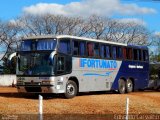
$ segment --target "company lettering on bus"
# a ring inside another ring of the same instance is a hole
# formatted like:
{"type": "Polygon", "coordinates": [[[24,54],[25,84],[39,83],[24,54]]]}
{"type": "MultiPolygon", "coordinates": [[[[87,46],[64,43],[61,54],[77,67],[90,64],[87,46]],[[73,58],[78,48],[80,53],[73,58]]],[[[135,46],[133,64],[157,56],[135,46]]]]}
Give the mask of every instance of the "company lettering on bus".
{"type": "Polygon", "coordinates": [[[114,60],[107,60],[93,59],[81,58],[80,61],[80,67],[85,68],[83,67],[93,68],[97,68],[112,69],[116,69],[117,67],[117,62],[114,60]]]}

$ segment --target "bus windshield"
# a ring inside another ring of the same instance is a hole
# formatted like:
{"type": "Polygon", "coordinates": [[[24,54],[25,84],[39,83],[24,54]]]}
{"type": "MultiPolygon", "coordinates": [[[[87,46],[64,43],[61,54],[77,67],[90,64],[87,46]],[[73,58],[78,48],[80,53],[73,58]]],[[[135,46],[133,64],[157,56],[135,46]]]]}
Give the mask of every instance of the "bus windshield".
{"type": "Polygon", "coordinates": [[[55,39],[40,39],[34,40],[30,39],[32,40],[26,40],[22,41],[20,48],[20,51],[39,51],[54,50],[55,49],[57,44],[57,40],[55,39]]]}
{"type": "Polygon", "coordinates": [[[52,75],[53,73],[53,58],[50,57],[50,52],[46,52],[42,53],[26,53],[20,54],[20,56],[18,62],[19,66],[18,64],[18,70],[19,68],[18,73],[20,75],[52,75]]]}

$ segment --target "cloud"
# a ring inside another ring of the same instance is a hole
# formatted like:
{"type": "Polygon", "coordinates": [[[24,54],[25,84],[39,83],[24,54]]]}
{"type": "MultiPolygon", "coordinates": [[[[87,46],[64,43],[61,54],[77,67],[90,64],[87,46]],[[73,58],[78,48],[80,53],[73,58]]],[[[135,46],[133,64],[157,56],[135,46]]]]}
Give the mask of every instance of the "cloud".
{"type": "Polygon", "coordinates": [[[158,35],[160,36],[160,32],[156,32],[153,34],[158,35]]]}
{"type": "Polygon", "coordinates": [[[0,60],[3,58],[4,54],[5,53],[0,51],[0,60]]]}
{"type": "Polygon", "coordinates": [[[13,19],[12,19],[8,22],[11,24],[15,25],[19,22],[17,20],[13,19]]]}
{"type": "Polygon", "coordinates": [[[143,21],[143,20],[136,18],[124,18],[122,19],[118,19],[119,22],[126,23],[134,23],[140,25],[146,26],[146,22],[143,21]]]}
{"type": "Polygon", "coordinates": [[[111,16],[114,14],[128,15],[145,14],[151,14],[156,13],[156,10],[152,8],[142,7],[140,7],[136,4],[124,4],[120,3],[120,0],[84,0],[80,2],[72,2],[68,4],[62,5],[63,4],[50,3],[52,4],[46,3],[39,3],[31,6],[25,7],[23,9],[24,13],[35,14],[43,14],[47,13],[54,14],[58,14],[70,16],[88,16],[94,14],[96,14],[104,16],[111,16]]]}

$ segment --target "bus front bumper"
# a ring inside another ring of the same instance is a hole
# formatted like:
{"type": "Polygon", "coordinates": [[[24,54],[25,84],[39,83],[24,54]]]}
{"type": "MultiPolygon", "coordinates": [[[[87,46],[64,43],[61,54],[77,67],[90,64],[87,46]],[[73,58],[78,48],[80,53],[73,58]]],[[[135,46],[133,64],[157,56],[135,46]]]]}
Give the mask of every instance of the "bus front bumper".
{"type": "Polygon", "coordinates": [[[60,89],[60,86],[52,85],[40,85],[42,86],[38,85],[28,85],[30,86],[26,85],[17,85],[17,89],[19,93],[64,93],[65,91],[60,89]]]}

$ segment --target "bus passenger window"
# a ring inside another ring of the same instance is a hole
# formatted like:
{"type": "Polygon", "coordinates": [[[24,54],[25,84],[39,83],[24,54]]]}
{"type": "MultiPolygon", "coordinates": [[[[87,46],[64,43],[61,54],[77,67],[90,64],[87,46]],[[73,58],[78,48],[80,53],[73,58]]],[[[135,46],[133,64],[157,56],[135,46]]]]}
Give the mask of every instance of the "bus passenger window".
{"type": "Polygon", "coordinates": [[[100,48],[100,54],[101,58],[111,58],[111,47],[108,45],[101,45],[100,48]]]}
{"type": "Polygon", "coordinates": [[[123,51],[123,58],[126,59],[127,59],[127,50],[124,46],[123,51]]]}
{"type": "Polygon", "coordinates": [[[86,42],[84,42],[80,41],[79,46],[79,52],[80,56],[85,56],[86,50],[86,42]]]}
{"type": "Polygon", "coordinates": [[[88,56],[94,56],[94,51],[93,50],[94,46],[93,48],[93,43],[87,43],[87,48],[88,56]]]}
{"type": "Polygon", "coordinates": [[[79,42],[78,41],[74,41],[72,42],[73,48],[73,55],[79,55],[79,42]]]}
{"type": "Polygon", "coordinates": [[[110,46],[106,46],[105,49],[106,47],[105,51],[106,55],[106,58],[111,58],[111,55],[110,46]]]}
{"type": "Polygon", "coordinates": [[[116,46],[113,46],[112,49],[112,53],[113,59],[116,59],[117,51],[116,50],[116,46]]]}
{"type": "Polygon", "coordinates": [[[128,60],[132,60],[132,49],[131,48],[127,48],[127,58],[128,60]]]}
{"type": "Polygon", "coordinates": [[[101,45],[100,48],[100,56],[101,58],[105,58],[105,45],[101,45]]]}
{"type": "Polygon", "coordinates": [[[20,50],[23,51],[31,51],[31,49],[32,41],[23,41],[21,44],[20,50]]]}
{"type": "Polygon", "coordinates": [[[121,47],[117,47],[117,58],[121,59],[122,57],[122,48],[121,47]]]}
{"type": "Polygon", "coordinates": [[[143,50],[143,61],[148,61],[148,54],[147,50],[143,50]]]}
{"type": "Polygon", "coordinates": [[[138,51],[138,60],[141,61],[142,59],[142,54],[140,48],[138,51]]]}
{"type": "Polygon", "coordinates": [[[94,55],[95,57],[99,57],[99,45],[100,44],[96,43],[94,45],[94,55]]]}
{"type": "Polygon", "coordinates": [[[139,60],[139,53],[137,49],[134,49],[133,52],[133,59],[135,60],[139,60]]]}
{"type": "Polygon", "coordinates": [[[70,43],[70,39],[62,39],[61,41],[60,39],[59,48],[59,52],[66,54],[70,54],[71,52],[71,50],[70,45],[71,47],[70,43]]]}
{"type": "Polygon", "coordinates": [[[140,49],[135,49],[133,50],[134,60],[138,60],[141,61],[142,59],[142,54],[140,49]]]}
{"type": "Polygon", "coordinates": [[[122,57],[122,48],[117,46],[113,46],[112,48],[113,52],[112,55],[113,53],[113,59],[121,59],[122,57]]]}

